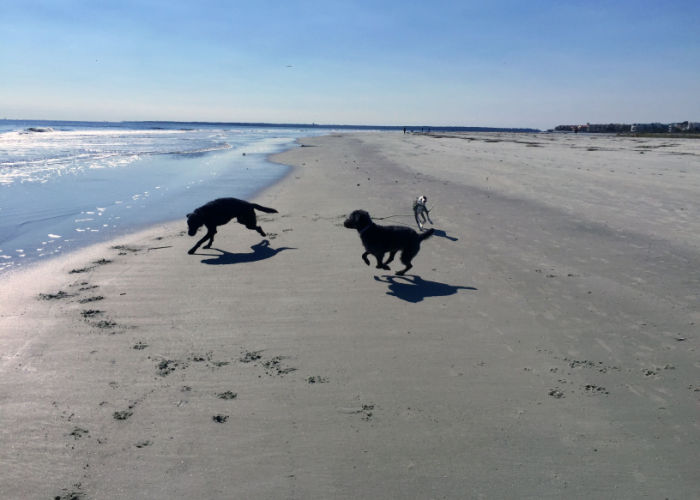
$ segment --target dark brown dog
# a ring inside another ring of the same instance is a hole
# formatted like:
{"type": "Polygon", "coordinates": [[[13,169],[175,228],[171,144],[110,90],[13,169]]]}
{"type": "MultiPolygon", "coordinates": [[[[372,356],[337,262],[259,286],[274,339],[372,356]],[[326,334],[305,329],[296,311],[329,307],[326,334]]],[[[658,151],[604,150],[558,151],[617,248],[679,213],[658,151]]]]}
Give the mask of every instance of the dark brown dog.
{"type": "Polygon", "coordinates": [[[346,228],[357,229],[366,252],[361,256],[365,263],[371,265],[367,255],[372,254],[377,260],[377,268],[381,269],[390,270],[388,265],[399,250],[401,251],[400,260],[406,267],[395,274],[402,275],[412,267],[411,261],[416,256],[420,249],[420,243],[435,233],[433,228],[421,234],[406,226],[381,226],[373,223],[368,212],[362,210],[354,210],[343,223],[346,228]],[[387,261],[382,262],[384,254],[390,252],[387,261]]]}
{"type": "Polygon", "coordinates": [[[210,248],[217,232],[216,227],[227,223],[234,218],[248,229],[255,230],[263,236],[267,235],[257,223],[255,209],[268,213],[277,213],[277,210],[234,198],[220,198],[209,202],[187,215],[188,233],[192,237],[203,224],[207,229],[206,235],[195,244],[187,253],[192,254],[208,239],[209,243],[202,248],[210,248]]]}

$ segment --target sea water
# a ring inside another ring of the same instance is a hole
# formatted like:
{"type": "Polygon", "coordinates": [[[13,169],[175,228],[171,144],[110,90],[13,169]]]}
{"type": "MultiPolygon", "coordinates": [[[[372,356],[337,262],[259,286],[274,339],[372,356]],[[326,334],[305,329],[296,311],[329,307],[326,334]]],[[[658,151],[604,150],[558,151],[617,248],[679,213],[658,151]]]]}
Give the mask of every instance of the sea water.
{"type": "Polygon", "coordinates": [[[215,198],[232,196],[245,199],[284,176],[288,167],[267,161],[267,156],[293,146],[296,138],[327,133],[329,129],[295,126],[271,126],[183,123],[115,123],[20,121],[0,120],[0,275],[50,257],[162,222],[182,219],[185,229],[185,215],[193,209],[215,198]]]}

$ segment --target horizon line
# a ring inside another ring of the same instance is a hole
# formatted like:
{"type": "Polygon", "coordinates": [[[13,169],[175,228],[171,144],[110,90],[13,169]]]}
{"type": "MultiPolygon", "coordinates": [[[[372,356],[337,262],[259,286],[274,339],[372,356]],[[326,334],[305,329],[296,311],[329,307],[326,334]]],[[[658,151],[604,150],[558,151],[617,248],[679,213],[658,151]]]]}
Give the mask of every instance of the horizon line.
{"type": "Polygon", "coordinates": [[[77,120],[37,118],[5,118],[0,119],[7,122],[20,122],[24,121],[43,122],[78,123],[85,123],[98,124],[102,123],[113,124],[155,124],[159,123],[182,124],[223,125],[258,126],[273,126],[315,128],[331,128],[335,127],[367,129],[373,128],[382,129],[395,129],[400,130],[405,129],[439,129],[443,130],[454,129],[472,129],[505,130],[542,131],[542,129],[533,127],[495,126],[467,125],[418,125],[414,124],[400,125],[349,124],[331,123],[323,123],[281,122],[215,121],[195,120],[191,121],[173,120],[77,120]]]}

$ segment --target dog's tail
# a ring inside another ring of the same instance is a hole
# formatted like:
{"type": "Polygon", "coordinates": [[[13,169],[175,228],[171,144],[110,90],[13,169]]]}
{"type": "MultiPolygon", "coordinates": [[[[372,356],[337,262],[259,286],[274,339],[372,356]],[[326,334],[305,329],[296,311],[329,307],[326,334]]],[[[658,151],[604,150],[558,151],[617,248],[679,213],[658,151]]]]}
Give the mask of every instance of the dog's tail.
{"type": "Polygon", "coordinates": [[[279,212],[275,209],[271,208],[262,206],[254,203],[250,204],[256,209],[266,213],[277,213],[279,212]]]}
{"type": "Polygon", "coordinates": [[[435,230],[434,228],[431,228],[425,232],[423,232],[419,234],[420,238],[420,241],[422,241],[428,238],[434,234],[435,230]]]}

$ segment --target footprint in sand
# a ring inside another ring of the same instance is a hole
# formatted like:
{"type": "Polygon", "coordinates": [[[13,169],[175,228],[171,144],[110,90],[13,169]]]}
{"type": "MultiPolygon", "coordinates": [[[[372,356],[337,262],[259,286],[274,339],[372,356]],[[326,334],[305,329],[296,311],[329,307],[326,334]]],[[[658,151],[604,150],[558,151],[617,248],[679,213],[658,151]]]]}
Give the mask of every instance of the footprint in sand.
{"type": "Polygon", "coordinates": [[[117,327],[119,325],[115,322],[110,320],[101,320],[95,323],[90,323],[90,325],[96,328],[103,329],[113,329],[117,327]]]}
{"type": "Polygon", "coordinates": [[[164,360],[159,361],[156,367],[157,374],[163,377],[167,376],[173,372],[178,368],[186,368],[188,365],[177,360],[164,359],[164,360]]]}
{"type": "Polygon", "coordinates": [[[71,489],[63,488],[61,495],[56,495],[53,500],[82,500],[86,498],[85,494],[82,488],[82,483],[75,483],[71,489]]]}
{"type": "MultiPolygon", "coordinates": [[[[134,254],[140,252],[142,248],[128,246],[124,245],[118,245],[110,247],[113,249],[119,251],[118,255],[126,255],[130,253],[134,254]]],[[[182,235],[186,234],[182,231],[182,235]]]]}
{"type": "Polygon", "coordinates": [[[341,413],[352,414],[360,414],[363,421],[370,421],[374,414],[375,406],[372,402],[367,404],[363,404],[359,407],[343,408],[338,409],[341,413]]]}
{"type": "Polygon", "coordinates": [[[79,303],[84,304],[99,301],[104,300],[104,296],[92,296],[94,297],[89,297],[82,299],[78,300],[79,303]]]}
{"type": "Polygon", "coordinates": [[[75,427],[71,433],[68,435],[70,436],[77,440],[81,439],[82,437],[87,436],[89,435],[89,431],[85,429],[79,427],[75,427]]]}
{"type": "Polygon", "coordinates": [[[74,296],[74,294],[68,294],[67,292],[61,291],[56,292],[58,293],[52,294],[47,294],[41,293],[38,295],[38,299],[41,300],[58,300],[74,296]]]}
{"type": "Polygon", "coordinates": [[[89,266],[87,267],[73,269],[68,273],[71,274],[76,274],[85,273],[90,271],[96,267],[94,266],[89,266]]]}
{"type": "Polygon", "coordinates": [[[130,410],[123,410],[121,411],[116,411],[113,413],[113,417],[115,420],[119,420],[121,421],[126,420],[132,416],[133,412],[130,410]]]}
{"type": "Polygon", "coordinates": [[[260,360],[262,358],[261,353],[264,351],[248,351],[243,354],[239,359],[240,362],[244,363],[248,363],[260,360]]]}
{"type": "Polygon", "coordinates": [[[231,391],[225,391],[225,392],[217,394],[218,399],[229,400],[236,399],[238,395],[238,394],[231,391]]]}
{"type": "Polygon", "coordinates": [[[591,384],[588,384],[584,386],[584,390],[588,393],[595,394],[600,394],[609,395],[609,393],[606,389],[605,387],[595,385],[591,384]]]}
{"type": "Polygon", "coordinates": [[[286,358],[283,356],[276,356],[271,359],[262,363],[263,367],[264,367],[267,374],[273,376],[271,375],[283,376],[287,374],[297,370],[297,368],[291,367],[286,367],[282,365],[282,360],[286,358]]]}
{"type": "Polygon", "coordinates": [[[548,393],[548,395],[555,398],[556,399],[561,399],[565,397],[564,393],[560,390],[557,388],[553,388],[555,389],[551,389],[548,393]]]}

